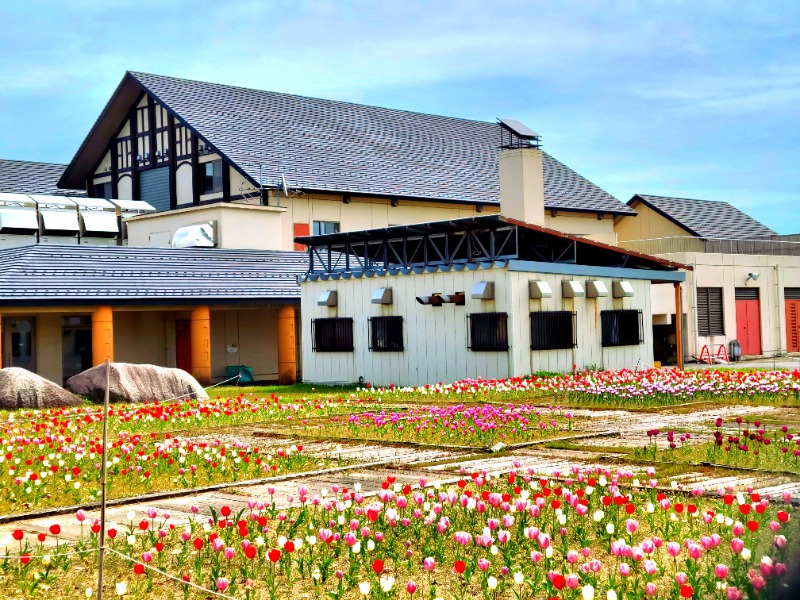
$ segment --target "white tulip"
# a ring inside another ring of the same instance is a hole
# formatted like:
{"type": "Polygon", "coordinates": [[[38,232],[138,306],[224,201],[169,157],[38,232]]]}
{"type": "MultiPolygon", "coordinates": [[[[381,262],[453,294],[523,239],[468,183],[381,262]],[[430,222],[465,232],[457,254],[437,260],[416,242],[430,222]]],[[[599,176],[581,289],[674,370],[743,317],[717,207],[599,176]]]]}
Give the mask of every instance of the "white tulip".
{"type": "Polygon", "coordinates": [[[498,580],[494,576],[490,576],[487,580],[487,587],[492,590],[496,589],[498,584],[498,580]]]}
{"type": "Polygon", "coordinates": [[[359,591],[363,596],[367,596],[370,592],[371,587],[369,581],[364,581],[366,582],[361,582],[359,585],[359,591]]]}
{"type": "Polygon", "coordinates": [[[513,579],[515,584],[520,585],[524,582],[524,575],[520,572],[519,571],[514,573],[513,579]]]}
{"type": "Polygon", "coordinates": [[[581,592],[582,600],[593,600],[595,596],[595,590],[593,586],[588,584],[583,586],[581,592]]]}

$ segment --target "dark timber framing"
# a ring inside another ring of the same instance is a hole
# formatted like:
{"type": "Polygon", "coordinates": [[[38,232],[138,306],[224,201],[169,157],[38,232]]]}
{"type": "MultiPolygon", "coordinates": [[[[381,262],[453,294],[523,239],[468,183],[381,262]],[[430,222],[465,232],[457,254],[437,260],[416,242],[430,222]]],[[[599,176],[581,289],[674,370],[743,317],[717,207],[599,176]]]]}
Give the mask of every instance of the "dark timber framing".
{"type": "Polygon", "coordinates": [[[170,208],[173,209],[177,208],[177,197],[176,180],[177,162],[175,136],[175,120],[172,114],[168,114],[168,146],[169,182],[170,208]]]}

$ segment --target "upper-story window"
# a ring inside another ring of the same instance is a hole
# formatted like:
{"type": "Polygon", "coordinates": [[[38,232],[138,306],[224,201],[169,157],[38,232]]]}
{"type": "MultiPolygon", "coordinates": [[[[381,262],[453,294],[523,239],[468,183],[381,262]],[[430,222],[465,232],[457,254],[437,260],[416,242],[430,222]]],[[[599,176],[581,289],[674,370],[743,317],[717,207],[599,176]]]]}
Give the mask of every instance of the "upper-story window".
{"type": "Polygon", "coordinates": [[[199,164],[199,191],[200,195],[223,192],[222,179],[222,173],[223,165],[221,160],[217,160],[199,164]]]}
{"type": "Polygon", "coordinates": [[[331,234],[340,232],[340,223],[331,221],[313,221],[313,235],[320,235],[331,234]]]}
{"type": "Polygon", "coordinates": [[[98,183],[94,184],[93,189],[93,198],[112,198],[112,185],[110,181],[105,183],[98,183]]]}

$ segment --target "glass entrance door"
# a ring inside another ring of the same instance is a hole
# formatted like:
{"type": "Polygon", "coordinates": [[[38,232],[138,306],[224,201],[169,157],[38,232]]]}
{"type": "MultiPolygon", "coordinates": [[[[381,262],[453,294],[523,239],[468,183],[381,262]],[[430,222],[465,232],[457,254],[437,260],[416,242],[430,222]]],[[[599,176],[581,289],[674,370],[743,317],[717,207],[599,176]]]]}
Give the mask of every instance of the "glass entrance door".
{"type": "Polygon", "coordinates": [[[3,320],[4,350],[3,367],[19,367],[31,371],[35,371],[35,317],[10,317],[3,320]]]}
{"type": "Polygon", "coordinates": [[[62,321],[62,376],[64,381],[77,374],[92,367],[92,339],[91,316],[63,316],[62,321]]]}

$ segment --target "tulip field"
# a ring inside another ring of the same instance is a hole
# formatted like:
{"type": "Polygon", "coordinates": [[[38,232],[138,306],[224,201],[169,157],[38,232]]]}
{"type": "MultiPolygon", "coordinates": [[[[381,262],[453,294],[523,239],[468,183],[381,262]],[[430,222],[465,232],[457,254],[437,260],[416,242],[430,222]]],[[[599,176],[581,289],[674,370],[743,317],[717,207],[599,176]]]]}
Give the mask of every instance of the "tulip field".
{"type": "MultiPolygon", "coordinates": [[[[800,560],[800,515],[793,504],[800,498],[800,419],[793,415],[800,391],[800,371],[651,371],[582,372],[503,380],[472,380],[413,388],[396,387],[224,389],[211,399],[112,405],[109,414],[108,497],[126,501],[105,524],[104,597],[133,600],[230,598],[246,600],[307,599],[510,600],[759,599],[790,598],[800,560]],[[414,452],[437,458],[373,469],[360,448],[395,448],[399,458],[414,452]],[[149,503],[140,496],[155,491],[182,493],[177,502],[149,503]],[[608,425],[635,432],[614,444],[608,425]],[[229,483],[219,496],[202,495],[202,487],[229,483]],[[682,478],[698,474],[698,465],[713,465],[706,480],[682,478]],[[766,493],[758,484],[762,471],[775,479],[766,493]],[[336,444],[357,449],[341,456],[326,449],[336,444]],[[567,441],[571,454],[546,446],[567,441]],[[545,472],[536,465],[559,463],[545,472]]],[[[100,493],[102,408],[88,403],[68,409],[11,411],[0,414],[0,521],[0,598],[85,598],[96,596],[100,525],[95,505],[100,493]],[[25,514],[64,506],[60,514],[25,514]]]]}
{"type": "Polygon", "coordinates": [[[500,405],[480,404],[467,406],[463,404],[439,405],[424,405],[420,404],[405,410],[385,410],[342,416],[331,416],[314,423],[296,426],[303,435],[321,436],[340,439],[354,439],[389,442],[406,442],[437,445],[463,445],[477,447],[491,447],[497,443],[510,444],[542,440],[580,430],[580,419],[575,419],[571,412],[560,407],[513,404],[500,405]]]}

